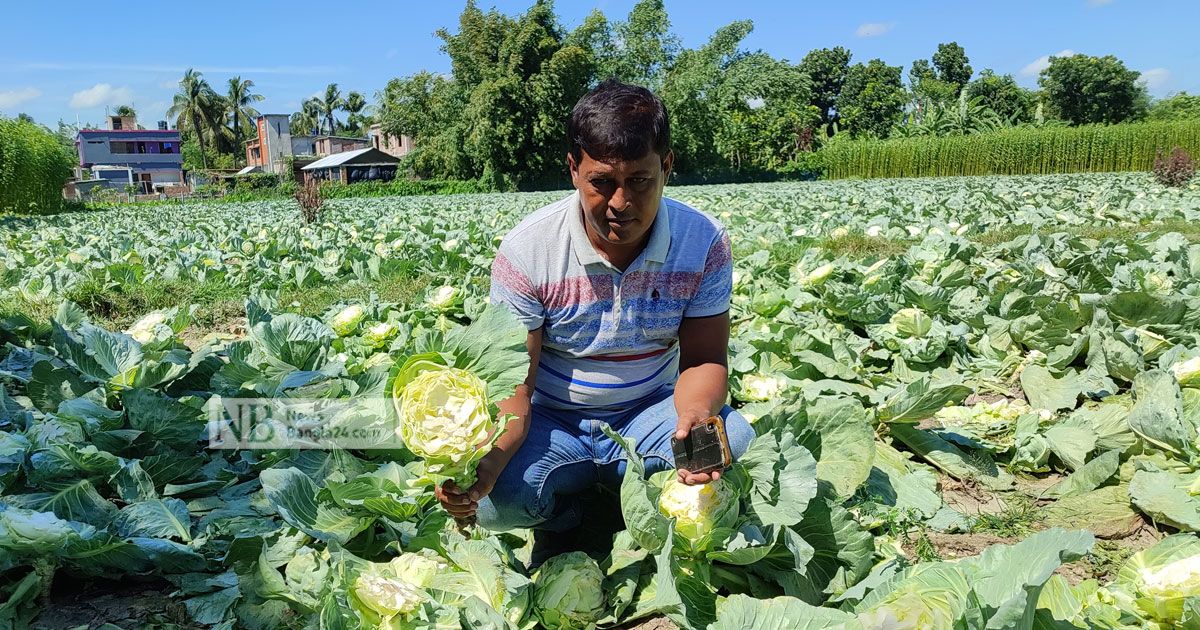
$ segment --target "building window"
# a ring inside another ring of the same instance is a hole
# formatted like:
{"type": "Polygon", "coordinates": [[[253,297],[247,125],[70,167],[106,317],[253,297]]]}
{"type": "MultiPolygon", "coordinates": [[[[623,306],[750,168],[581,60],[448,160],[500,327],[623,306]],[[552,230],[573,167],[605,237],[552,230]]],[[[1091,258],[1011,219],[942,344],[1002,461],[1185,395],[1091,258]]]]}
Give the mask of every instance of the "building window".
{"type": "Polygon", "coordinates": [[[169,154],[174,152],[174,143],[168,142],[159,142],[160,153],[169,154]]]}
{"type": "Polygon", "coordinates": [[[122,123],[120,118],[112,118],[112,130],[122,130],[122,123]]]}
{"type": "Polygon", "coordinates": [[[137,154],[145,154],[147,151],[147,147],[146,142],[137,142],[136,144],[137,154]]]}
{"type": "Polygon", "coordinates": [[[110,144],[110,152],[113,154],[130,154],[134,153],[136,149],[133,142],[121,141],[112,141],[110,144]]]}

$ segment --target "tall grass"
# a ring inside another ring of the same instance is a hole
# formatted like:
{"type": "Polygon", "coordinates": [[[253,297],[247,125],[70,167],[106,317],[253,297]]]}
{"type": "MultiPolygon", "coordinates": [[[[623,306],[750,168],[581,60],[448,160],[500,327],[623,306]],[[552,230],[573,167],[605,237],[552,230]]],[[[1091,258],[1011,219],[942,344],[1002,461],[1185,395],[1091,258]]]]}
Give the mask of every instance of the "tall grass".
{"type": "Polygon", "coordinates": [[[1008,174],[1013,175],[1088,172],[1147,171],[1153,167],[1156,152],[1178,146],[1193,154],[1200,154],[1200,120],[1072,127],[1018,128],[964,136],[910,138],[886,140],[860,140],[831,143],[822,150],[826,177],[835,179],[893,177],[1008,174]]]}

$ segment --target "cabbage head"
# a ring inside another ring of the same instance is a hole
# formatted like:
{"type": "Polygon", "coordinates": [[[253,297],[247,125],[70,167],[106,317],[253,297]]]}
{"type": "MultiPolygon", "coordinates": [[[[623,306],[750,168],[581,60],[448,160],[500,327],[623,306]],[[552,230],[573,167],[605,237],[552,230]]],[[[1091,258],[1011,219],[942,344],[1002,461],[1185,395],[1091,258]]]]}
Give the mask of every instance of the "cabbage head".
{"type": "Polygon", "coordinates": [[[451,478],[464,489],[475,482],[475,467],[498,435],[498,424],[490,413],[486,382],[468,370],[443,365],[415,356],[403,369],[393,385],[393,399],[399,422],[398,433],[410,451],[425,460],[428,473],[446,478],[451,478]]]}
{"type": "Polygon", "coordinates": [[[389,322],[379,322],[367,328],[363,336],[366,341],[374,348],[380,348],[388,344],[397,334],[399,330],[396,324],[389,322]]]}
{"type": "Polygon", "coordinates": [[[604,575],[595,561],[583,552],[576,551],[555,556],[546,561],[533,577],[534,587],[534,613],[542,626],[548,630],[579,630],[594,627],[595,623],[605,615],[606,599],[603,585],[604,575]]]}
{"type": "Polygon", "coordinates": [[[787,388],[788,382],[783,377],[759,373],[751,373],[741,377],[737,398],[744,402],[763,402],[775,399],[787,388]]]}
{"type": "Polygon", "coordinates": [[[333,317],[330,323],[331,327],[337,335],[343,337],[348,336],[354,333],[367,315],[364,309],[361,305],[356,304],[345,307],[333,317]]]}
{"type": "Polygon", "coordinates": [[[1200,387],[1200,355],[1177,363],[1171,366],[1171,371],[1179,383],[1183,387],[1200,387]]]}
{"type": "Polygon", "coordinates": [[[1113,584],[1107,588],[1117,594],[1118,601],[1132,599],[1138,613],[1148,621],[1154,621],[1166,627],[1178,627],[1184,616],[1185,603],[1188,598],[1200,597],[1200,539],[1191,534],[1178,534],[1165,538],[1154,546],[1133,555],[1120,570],[1113,584]]]}
{"type": "Polygon", "coordinates": [[[9,507],[0,512],[0,548],[16,553],[47,554],[60,548],[70,538],[77,534],[76,530],[66,521],[49,512],[39,512],[21,508],[9,507]]]}
{"type": "Polygon", "coordinates": [[[429,307],[437,311],[446,311],[451,310],[463,302],[462,290],[450,285],[443,285],[433,292],[428,301],[429,307]]]}
{"type": "Polygon", "coordinates": [[[740,497],[736,484],[724,476],[715,481],[706,484],[690,485],[680,483],[674,471],[667,471],[659,499],[659,509],[662,514],[675,520],[675,533],[689,540],[695,546],[704,546],[705,538],[718,528],[731,528],[739,517],[740,497]]]}
{"type": "Polygon", "coordinates": [[[411,613],[417,610],[426,599],[425,593],[419,588],[401,579],[369,574],[363,574],[356,579],[353,589],[356,599],[376,614],[386,620],[411,613]]]}

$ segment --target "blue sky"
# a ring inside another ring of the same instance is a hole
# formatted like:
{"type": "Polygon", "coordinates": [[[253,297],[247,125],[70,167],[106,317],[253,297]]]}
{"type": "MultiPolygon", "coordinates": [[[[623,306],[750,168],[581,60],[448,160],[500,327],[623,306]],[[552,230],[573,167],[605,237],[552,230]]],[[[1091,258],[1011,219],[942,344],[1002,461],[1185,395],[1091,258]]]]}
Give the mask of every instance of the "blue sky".
{"type": "MultiPolygon", "coordinates": [[[[343,91],[360,90],[371,100],[389,79],[422,70],[449,71],[449,61],[432,32],[441,27],[455,28],[463,2],[308,2],[232,2],[213,0],[205,3],[128,1],[118,10],[91,2],[42,2],[13,2],[5,8],[6,28],[0,42],[0,111],[10,116],[22,111],[51,126],[58,120],[102,123],[105,107],[132,102],[146,127],[164,116],[180,74],[188,67],[198,68],[219,92],[231,75],[252,79],[265,99],[257,109],[267,113],[291,113],[302,100],[336,81],[343,91]]],[[[1037,71],[1048,55],[1069,51],[1091,54],[1113,54],[1144,75],[1152,95],[1160,97],[1182,90],[1200,94],[1200,39],[1195,30],[1200,7],[1194,0],[1057,0],[993,2],[799,2],[755,0],[666,0],[674,30],[688,47],[700,46],[718,27],[737,19],[751,19],[756,26],[744,46],[797,62],[811,48],[840,45],[850,49],[856,62],[878,57],[896,66],[931,56],[938,42],[954,40],[964,46],[976,72],[986,67],[1016,76],[1023,85],[1035,87],[1037,71]]],[[[566,27],[575,27],[592,8],[600,8],[612,19],[623,19],[635,0],[558,1],[557,11],[566,27]]],[[[533,0],[482,0],[478,4],[514,14],[525,10],[533,0]]]]}

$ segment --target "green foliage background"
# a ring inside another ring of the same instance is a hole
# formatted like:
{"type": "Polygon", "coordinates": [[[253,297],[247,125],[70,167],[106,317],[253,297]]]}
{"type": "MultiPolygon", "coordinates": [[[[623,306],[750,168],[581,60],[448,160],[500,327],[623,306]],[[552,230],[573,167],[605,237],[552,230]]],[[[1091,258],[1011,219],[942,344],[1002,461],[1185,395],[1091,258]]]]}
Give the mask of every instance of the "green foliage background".
{"type": "Polygon", "coordinates": [[[62,188],[70,175],[73,161],[60,144],[54,134],[39,125],[19,119],[0,119],[0,212],[10,212],[40,214],[56,211],[63,205],[62,188]]]}

